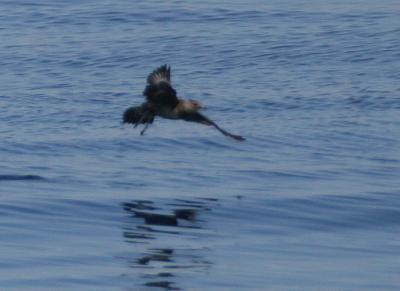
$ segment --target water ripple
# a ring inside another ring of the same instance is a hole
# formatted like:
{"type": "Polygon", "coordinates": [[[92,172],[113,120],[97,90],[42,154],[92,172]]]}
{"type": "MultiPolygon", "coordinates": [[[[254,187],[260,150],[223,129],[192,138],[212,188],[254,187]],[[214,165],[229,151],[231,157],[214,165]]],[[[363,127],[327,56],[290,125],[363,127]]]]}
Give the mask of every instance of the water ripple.
{"type": "Polygon", "coordinates": [[[0,174],[0,181],[17,181],[22,180],[32,181],[45,180],[45,178],[37,175],[6,175],[2,174],[1,176],[0,174]]]}

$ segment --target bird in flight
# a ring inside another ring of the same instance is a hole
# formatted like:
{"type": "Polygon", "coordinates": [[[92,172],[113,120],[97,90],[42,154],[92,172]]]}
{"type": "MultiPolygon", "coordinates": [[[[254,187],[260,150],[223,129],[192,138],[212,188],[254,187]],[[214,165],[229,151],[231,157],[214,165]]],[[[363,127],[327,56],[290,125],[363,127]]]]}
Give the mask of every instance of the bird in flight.
{"type": "Polygon", "coordinates": [[[140,134],[143,135],[150,124],[152,124],[156,116],[169,119],[182,120],[199,123],[214,127],[223,134],[236,140],[241,141],[246,140],[241,136],[232,134],[221,128],[214,122],[199,112],[203,107],[200,102],[193,100],[185,100],[180,98],[171,84],[171,70],[169,66],[163,65],[148,75],[147,80],[147,85],[143,93],[146,98],[145,102],[140,105],[126,109],[123,115],[123,123],[127,123],[134,124],[134,128],[140,124],[144,124],[144,127],[140,134]]]}

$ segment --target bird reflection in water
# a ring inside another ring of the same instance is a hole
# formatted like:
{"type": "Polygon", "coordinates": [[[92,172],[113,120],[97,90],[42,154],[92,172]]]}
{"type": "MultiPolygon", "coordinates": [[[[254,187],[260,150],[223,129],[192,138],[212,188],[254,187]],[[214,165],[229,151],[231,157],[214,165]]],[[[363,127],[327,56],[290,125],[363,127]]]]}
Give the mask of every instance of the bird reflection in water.
{"type": "Polygon", "coordinates": [[[191,275],[206,271],[213,264],[205,258],[208,250],[207,242],[212,232],[200,226],[202,222],[198,216],[203,212],[208,211],[219,202],[215,199],[199,199],[190,200],[178,199],[156,205],[153,201],[145,200],[139,200],[123,203],[122,207],[129,215],[128,219],[123,231],[123,236],[127,242],[135,245],[134,251],[127,259],[130,268],[137,270],[140,278],[144,280],[142,286],[172,290],[181,290],[177,285],[178,278],[187,275],[191,275]]]}

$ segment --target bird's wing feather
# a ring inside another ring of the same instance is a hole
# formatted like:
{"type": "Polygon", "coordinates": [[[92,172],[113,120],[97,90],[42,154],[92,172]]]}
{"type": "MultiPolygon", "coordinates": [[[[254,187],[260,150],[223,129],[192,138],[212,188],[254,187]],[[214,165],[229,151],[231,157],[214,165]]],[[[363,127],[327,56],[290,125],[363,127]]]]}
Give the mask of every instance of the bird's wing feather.
{"type": "Polygon", "coordinates": [[[170,72],[171,70],[169,66],[165,65],[164,65],[162,66],[161,66],[148,75],[147,79],[147,83],[151,85],[156,85],[160,83],[161,82],[165,82],[170,83],[170,72]]]}
{"type": "Polygon", "coordinates": [[[193,112],[195,113],[185,113],[181,115],[181,118],[186,121],[195,122],[201,123],[206,125],[213,126],[219,131],[226,136],[228,136],[236,140],[240,141],[244,141],[246,139],[241,136],[232,134],[221,128],[214,122],[205,116],[197,112],[193,112]]]}
{"type": "Polygon", "coordinates": [[[166,106],[172,108],[173,108],[179,103],[175,90],[172,86],[170,82],[170,70],[171,72],[170,66],[164,65],[151,72],[147,78],[147,85],[143,93],[147,100],[157,107],[162,107],[166,106]]]}
{"type": "Polygon", "coordinates": [[[193,122],[201,123],[207,125],[213,125],[216,124],[205,116],[197,112],[192,112],[186,113],[186,112],[181,114],[181,118],[186,121],[193,122]]]}

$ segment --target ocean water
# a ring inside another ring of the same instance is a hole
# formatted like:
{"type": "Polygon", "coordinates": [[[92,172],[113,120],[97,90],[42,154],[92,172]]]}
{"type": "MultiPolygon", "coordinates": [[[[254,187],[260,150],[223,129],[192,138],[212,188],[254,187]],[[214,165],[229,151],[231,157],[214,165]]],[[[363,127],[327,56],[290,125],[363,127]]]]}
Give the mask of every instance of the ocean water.
{"type": "Polygon", "coordinates": [[[0,290],[400,290],[400,6],[398,1],[293,1],[154,1],[0,1],[0,290]],[[120,124],[124,108],[143,102],[142,92],[148,72],[165,63],[172,66],[172,82],[181,97],[201,100],[208,108],[203,112],[225,129],[247,137],[242,143],[228,139],[212,128],[186,122],[157,119],[143,137],[131,126],[120,124]]]}

